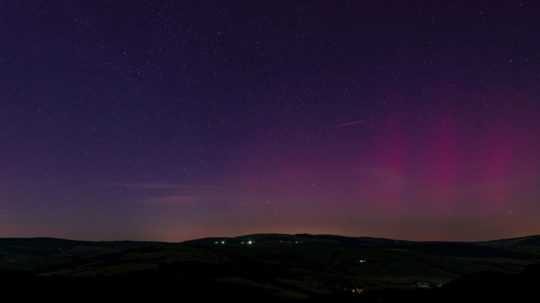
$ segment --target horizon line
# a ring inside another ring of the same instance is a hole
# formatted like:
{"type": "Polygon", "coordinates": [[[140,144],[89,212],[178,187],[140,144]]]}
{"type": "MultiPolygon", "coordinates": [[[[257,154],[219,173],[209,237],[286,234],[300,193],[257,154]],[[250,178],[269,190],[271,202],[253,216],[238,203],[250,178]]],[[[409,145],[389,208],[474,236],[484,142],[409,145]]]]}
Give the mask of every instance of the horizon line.
{"type": "Polygon", "coordinates": [[[123,242],[140,243],[151,243],[180,244],[195,241],[215,239],[232,239],[248,237],[263,236],[284,236],[297,237],[301,236],[312,237],[339,237],[353,239],[370,239],[394,241],[427,243],[434,242],[457,243],[493,242],[495,241],[516,240],[538,237],[540,237],[540,234],[533,234],[511,237],[504,237],[485,240],[414,240],[394,238],[367,236],[354,236],[335,234],[298,233],[291,234],[285,233],[254,233],[252,234],[243,234],[231,236],[209,236],[177,241],[144,240],[129,240],[125,239],[121,240],[82,240],[71,238],[40,236],[17,237],[17,236],[0,237],[0,240],[53,240],[77,242],[117,243],[123,242]]]}

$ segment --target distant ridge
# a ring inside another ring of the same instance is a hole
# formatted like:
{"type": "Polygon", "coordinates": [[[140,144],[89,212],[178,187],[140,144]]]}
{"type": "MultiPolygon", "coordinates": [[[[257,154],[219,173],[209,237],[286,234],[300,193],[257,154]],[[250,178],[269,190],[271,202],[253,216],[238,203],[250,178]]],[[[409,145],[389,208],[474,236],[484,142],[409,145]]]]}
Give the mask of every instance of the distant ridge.
{"type": "Polygon", "coordinates": [[[257,233],[255,234],[249,234],[234,236],[211,236],[180,241],[164,241],[142,240],[80,240],[64,238],[50,237],[0,237],[0,241],[28,241],[45,242],[49,241],[68,242],[106,243],[187,243],[196,241],[200,241],[220,239],[237,239],[252,238],[256,239],[287,238],[302,238],[344,240],[386,241],[409,243],[474,243],[483,244],[538,243],[540,246],[540,235],[534,235],[488,240],[476,240],[471,241],[461,240],[411,240],[395,239],[382,237],[360,236],[346,236],[334,234],[311,234],[307,233],[293,234],[267,233],[257,233]]]}
{"type": "MultiPolygon", "coordinates": [[[[132,281],[139,281],[142,288],[154,282],[160,290],[164,283],[170,283],[169,289],[177,289],[178,285],[183,285],[185,289],[199,289],[198,294],[207,292],[208,285],[220,290],[238,289],[242,294],[248,289],[264,293],[268,291],[291,294],[302,297],[308,297],[318,294],[340,293],[364,288],[379,289],[388,287],[399,288],[436,287],[467,275],[486,272],[514,275],[522,272],[529,266],[540,262],[540,236],[532,236],[490,241],[468,242],[418,242],[369,237],[352,237],[336,235],[284,234],[251,234],[234,237],[211,237],[175,243],[166,242],[108,241],[80,241],[51,238],[10,238],[0,239],[0,276],[9,281],[18,276],[24,281],[32,280],[39,286],[48,281],[53,285],[65,285],[56,281],[72,281],[84,286],[90,278],[97,283],[114,280],[127,286],[126,291],[132,291],[132,281]]],[[[18,285],[28,285],[25,281],[18,285]]]]}

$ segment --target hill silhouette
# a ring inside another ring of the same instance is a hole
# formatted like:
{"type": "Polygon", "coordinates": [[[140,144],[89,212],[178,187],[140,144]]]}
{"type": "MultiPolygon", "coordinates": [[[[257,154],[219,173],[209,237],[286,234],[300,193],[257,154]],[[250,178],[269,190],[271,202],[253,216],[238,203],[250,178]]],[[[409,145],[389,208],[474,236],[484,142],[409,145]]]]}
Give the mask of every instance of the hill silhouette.
{"type": "Polygon", "coordinates": [[[181,294],[186,298],[254,298],[271,301],[324,300],[335,298],[345,301],[361,298],[365,300],[397,300],[402,297],[412,296],[418,301],[432,297],[448,298],[474,290],[506,291],[515,295],[514,289],[526,288],[531,280],[539,277],[537,264],[540,260],[538,236],[482,242],[417,242],[363,237],[359,238],[328,235],[310,235],[259,234],[228,238],[208,238],[176,243],[146,242],[100,242],[78,241],[45,238],[23,239],[0,239],[0,281],[4,287],[20,296],[52,296],[56,298],[85,295],[86,299],[106,293],[112,296],[137,298],[163,296],[170,293],[181,294]],[[23,289],[34,289],[30,293],[23,289]]]}

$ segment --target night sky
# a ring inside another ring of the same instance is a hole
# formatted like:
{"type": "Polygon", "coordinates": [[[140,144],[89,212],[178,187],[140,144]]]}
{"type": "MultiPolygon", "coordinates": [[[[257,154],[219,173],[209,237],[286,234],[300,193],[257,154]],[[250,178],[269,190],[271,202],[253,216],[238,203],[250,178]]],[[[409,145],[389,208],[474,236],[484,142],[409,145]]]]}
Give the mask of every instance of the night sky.
{"type": "Polygon", "coordinates": [[[177,241],[206,236],[223,236],[256,233],[318,233],[430,240],[461,240],[488,239],[540,233],[540,2],[531,1],[212,1],[0,0],[0,236],[44,236],[102,240],[156,240],[177,241]]]}

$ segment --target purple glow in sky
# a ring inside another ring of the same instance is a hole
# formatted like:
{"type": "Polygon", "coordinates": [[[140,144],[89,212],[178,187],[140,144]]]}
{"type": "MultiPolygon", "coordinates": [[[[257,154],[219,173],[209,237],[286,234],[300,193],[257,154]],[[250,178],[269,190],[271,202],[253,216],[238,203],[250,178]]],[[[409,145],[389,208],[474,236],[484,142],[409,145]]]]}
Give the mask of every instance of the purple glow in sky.
{"type": "Polygon", "coordinates": [[[411,239],[460,240],[487,239],[540,233],[540,98],[539,7],[532,2],[500,1],[415,1],[406,5],[397,1],[292,1],[267,3],[207,1],[133,1],[127,3],[100,1],[13,1],[0,3],[0,181],[0,236],[49,236],[82,239],[136,239],[176,241],[199,237],[269,232],[292,233],[326,233],[411,239]]]}

